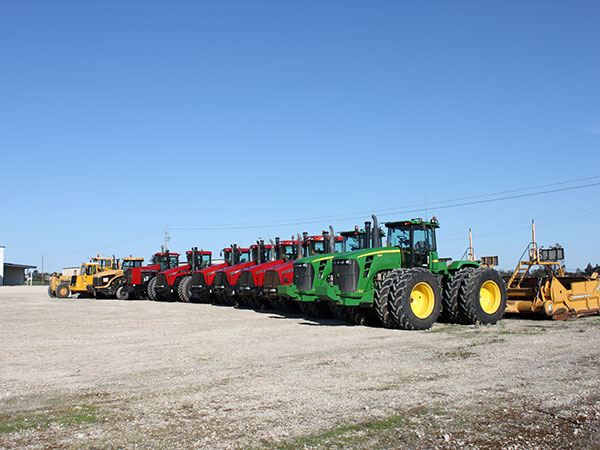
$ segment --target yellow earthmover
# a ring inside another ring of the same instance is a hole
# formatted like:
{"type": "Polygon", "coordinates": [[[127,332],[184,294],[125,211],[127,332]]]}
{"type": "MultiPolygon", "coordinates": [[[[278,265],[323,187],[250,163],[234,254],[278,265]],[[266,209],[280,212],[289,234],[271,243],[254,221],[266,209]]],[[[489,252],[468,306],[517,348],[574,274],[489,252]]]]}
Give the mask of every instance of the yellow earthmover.
{"type": "Polygon", "coordinates": [[[114,268],[118,268],[118,264],[114,258],[106,258],[98,256],[91,259],[90,263],[83,263],[80,268],[78,274],[70,277],[57,274],[53,274],[48,291],[49,295],[53,297],[65,298],[69,297],[71,293],[78,293],[85,296],[89,295],[87,286],[93,284],[93,276],[98,272],[110,270],[114,268]]]}
{"type": "Polygon", "coordinates": [[[538,249],[535,238],[535,223],[532,221],[532,241],[525,250],[512,276],[505,278],[507,289],[507,302],[506,313],[525,313],[544,314],[556,320],[565,320],[570,317],[577,317],[600,314],[600,275],[597,270],[590,276],[565,276],[564,268],[561,262],[564,258],[564,249],[558,245],[548,249],[538,249]],[[546,273],[540,277],[535,277],[530,274],[533,267],[543,267],[546,273]],[[522,258],[528,252],[528,261],[522,258]]]}

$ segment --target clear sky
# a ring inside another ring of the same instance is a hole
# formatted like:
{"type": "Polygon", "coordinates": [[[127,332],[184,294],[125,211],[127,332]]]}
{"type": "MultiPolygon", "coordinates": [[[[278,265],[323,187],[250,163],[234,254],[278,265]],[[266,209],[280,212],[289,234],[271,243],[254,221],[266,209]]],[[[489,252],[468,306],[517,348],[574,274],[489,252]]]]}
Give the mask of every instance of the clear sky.
{"type": "Polygon", "coordinates": [[[170,249],[182,252],[194,245],[215,251],[233,242],[246,245],[256,240],[306,231],[314,235],[332,223],[338,232],[363,222],[374,211],[384,220],[437,216],[442,224],[437,237],[441,257],[460,258],[468,244],[468,229],[472,227],[477,255],[499,255],[502,268],[512,268],[530,239],[530,220],[536,218],[539,245],[563,244],[568,269],[600,262],[600,185],[600,3],[596,1],[411,2],[395,1],[215,1],[13,1],[0,3],[0,245],[6,245],[6,261],[40,265],[44,253],[48,270],[77,265],[94,254],[148,256],[160,247],[165,226],[171,229],[170,249]],[[594,186],[510,199],[443,208],[448,205],[585,185],[594,186]],[[462,201],[458,199],[515,190],[517,192],[462,201]]]}

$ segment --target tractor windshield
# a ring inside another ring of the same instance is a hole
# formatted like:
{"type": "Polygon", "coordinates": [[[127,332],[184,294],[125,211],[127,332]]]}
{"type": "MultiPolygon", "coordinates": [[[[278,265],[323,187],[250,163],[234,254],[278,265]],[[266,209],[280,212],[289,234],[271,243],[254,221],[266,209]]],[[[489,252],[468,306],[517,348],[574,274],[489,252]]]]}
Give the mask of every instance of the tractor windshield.
{"type": "Polygon", "coordinates": [[[86,266],[87,265],[83,264],[80,269],[79,272],[80,275],[85,275],[86,273],[86,266]]]}
{"type": "Polygon", "coordinates": [[[392,246],[399,247],[404,250],[410,250],[410,228],[390,228],[388,236],[388,246],[392,246]]]}
{"type": "Polygon", "coordinates": [[[290,244],[292,245],[286,245],[282,246],[281,252],[282,254],[282,258],[286,261],[290,261],[295,259],[296,249],[294,244],[290,244]]]}
{"type": "Polygon", "coordinates": [[[334,251],[335,253],[339,253],[343,251],[343,242],[341,241],[337,241],[336,239],[334,246],[334,251]]]}
{"type": "Polygon", "coordinates": [[[310,241],[309,248],[309,256],[312,256],[316,254],[322,254],[325,252],[324,245],[324,241],[310,241]]]}
{"type": "Polygon", "coordinates": [[[140,260],[123,260],[121,269],[125,271],[130,268],[137,268],[142,267],[142,263],[144,263],[140,260]]]}
{"type": "MultiPolygon", "coordinates": [[[[239,262],[241,263],[245,263],[250,261],[250,253],[247,251],[243,252],[242,251],[239,255],[239,262]]],[[[269,251],[269,256],[270,254],[270,249],[269,251]]]]}
{"type": "MultiPolygon", "coordinates": [[[[344,239],[342,243],[342,252],[348,252],[357,250],[361,248],[360,244],[362,236],[359,234],[355,234],[348,236],[344,236],[344,239]]],[[[337,247],[338,242],[335,246],[337,247]]]]}
{"type": "MultiPolygon", "coordinates": [[[[197,262],[199,267],[205,267],[210,265],[211,261],[211,255],[198,252],[197,257],[197,262]]],[[[191,253],[187,254],[187,259],[188,265],[192,266],[193,259],[193,255],[194,254],[191,253]]]]}
{"type": "Polygon", "coordinates": [[[156,263],[160,265],[161,269],[161,271],[169,268],[176,267],[178,264],[178,256],[168,255],[159,255],[156,259],[156,263]]]}

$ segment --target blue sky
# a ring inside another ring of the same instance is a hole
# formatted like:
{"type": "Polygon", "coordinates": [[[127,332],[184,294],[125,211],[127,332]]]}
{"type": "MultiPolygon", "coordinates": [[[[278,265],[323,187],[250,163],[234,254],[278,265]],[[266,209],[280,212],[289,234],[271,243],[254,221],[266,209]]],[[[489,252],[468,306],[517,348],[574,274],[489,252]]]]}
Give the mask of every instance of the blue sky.
{"type": "Polygon", "coordinates": [[[437,2],[299,2],[13,1],[0,4],[0,186],[3,192],[0,237],[8,261],[40,265],[42,253],[50,270],[75,265],[97,253],[121,256],[131,253],[147,257],[160,246],[164,227],[171,228],[171,249],[182,252],[194,245],[215,251],[233,242],[246,245],[256,240],[306,231],[313,234],[332,224],[338,231],[366,221],[367,212],[390,213],[381,220],[437,215],[441,223],[437,242],[441,256],[459,258],[467,246],[468,228],[473,228],[477,255],[499,254],[501,267],[512,268],[530,239],[530,220],[536,218],[540,245],[563,244],[568,269],[600,262],[598,186],[435,210],[439,202],[530,187],[554,185],[520,192],[529,193],[600,182],[600,59],[598,53],[600,10],[599,2],[437,2]]]}

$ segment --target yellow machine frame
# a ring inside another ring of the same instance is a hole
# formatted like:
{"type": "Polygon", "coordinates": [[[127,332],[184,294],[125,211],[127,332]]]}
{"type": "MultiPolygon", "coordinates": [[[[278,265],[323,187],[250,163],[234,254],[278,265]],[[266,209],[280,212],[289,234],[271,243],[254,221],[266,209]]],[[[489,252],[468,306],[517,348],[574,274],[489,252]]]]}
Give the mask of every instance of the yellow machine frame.
{"type": "Polygon", "coordinates": [[[600,313],[600,275],[595,272],[590,276],[565,276],[563,267],[559,260],[549,261],[542,260],[535,239],[535,225],[532,221],[532,243],[528,246],[529,252],[529,260],[525,261],[521,260],[507,283],[507,302],[506,313],[528,313],[545,314],[556,320],[565,320],[570,317],[578,317],[596,314],[600,313]],[[548,267],[548,275],[541,278],[527,277],[527,275],[534,266],[548,267]]]}

